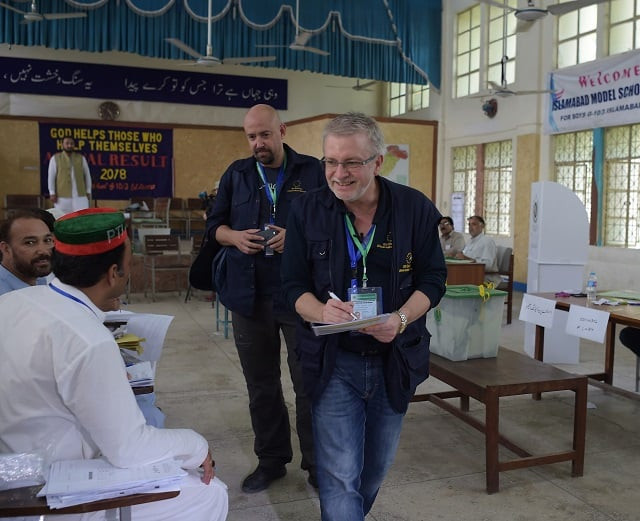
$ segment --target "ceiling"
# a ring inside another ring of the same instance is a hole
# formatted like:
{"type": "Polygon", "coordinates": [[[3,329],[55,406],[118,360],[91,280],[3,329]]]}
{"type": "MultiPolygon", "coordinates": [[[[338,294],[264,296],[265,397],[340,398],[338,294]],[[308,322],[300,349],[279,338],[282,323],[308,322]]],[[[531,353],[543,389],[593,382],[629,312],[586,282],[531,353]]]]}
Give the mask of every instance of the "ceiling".
{"type": "MultiPolygon", "coordinates": [[[[296,0],[212,0],[212,25],[211,38],[213,55],[222,59],[228,58],[273,55],[277,60],[253,65],[257,67],[272,67],[391,82],[440,85],[441,23],[442,0],[299,0],[299,16],[296,24],[296,0]],[[303,50],[292,50],[287,47],[300,31],[311,32],[307,45],[328,51],[328,57],[303,50]],[[284,45],[279,48],[263,48],[258,45],[284,45]]],[[[40,13],[63,13],[83,11],[88,15],[84,18],[61,20],[45,20],[24,24],[22,15],[0,5],[0,43],[94,52],[115,51],[129,52],[144,56],[184,60],[193,59],[167,42],[164,38],[177,38],[201,54],[205,54],[207,39],[207,0],[41,0],[37,2],[40,13]]],[[[30,10],[30,0],[3,0],[4,3],[23,11],[30,10]]]]}

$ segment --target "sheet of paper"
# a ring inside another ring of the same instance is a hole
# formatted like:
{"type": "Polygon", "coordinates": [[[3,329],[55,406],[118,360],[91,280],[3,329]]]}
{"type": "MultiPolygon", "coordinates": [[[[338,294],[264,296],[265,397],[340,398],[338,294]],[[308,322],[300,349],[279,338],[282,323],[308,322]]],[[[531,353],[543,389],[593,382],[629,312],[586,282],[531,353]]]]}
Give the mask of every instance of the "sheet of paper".
{"type": "Polygon", "coordinates": [[[129,319],[127,328],[127,332],[136,335],[145,339],[142,343],[144,350],[140,358],[143,360],[156,361],[160,358],[167,331],[174,317],[166,315],[135,313],[129,319]]]}
{"type": "Polygon", "coordinates": [[[597,310],[583,306],[571,305],[569,310],[569,314],[566,326],[566,333],[600,343],[603,343],[606,331],[610,313],[605,311],[597,310]]]}
{"type": "Polygon", "coordinates": [[[83,493],[100,493],[109,491],[126,489],[146,484],[157,484],[166,480],[173,481],[186,475],[185,471],[180,468],[177,463],[172,460],[168,460],[149,465],[125,469],[115,467],[103,459],[90,459],[86,460],[63,460],[52,463],[47,483],[37,495],[65,495],[83,493]]]}
{"type": "Polygon", "coordinates": [[[390,315],[391,314],[387,313],[370,318],[335,324],[316,324],[311,326],[316,336],[339,333],[349,331],[358,330],[373,325],[386,322],[390,315]]]}
{"type": "Polygon", "coordinates": [[[552,327],[553,320],[556,302],[552,299],[548,299],[524,293],[519,318],[522,321],[528,322],[545,327],[552,327]]]}

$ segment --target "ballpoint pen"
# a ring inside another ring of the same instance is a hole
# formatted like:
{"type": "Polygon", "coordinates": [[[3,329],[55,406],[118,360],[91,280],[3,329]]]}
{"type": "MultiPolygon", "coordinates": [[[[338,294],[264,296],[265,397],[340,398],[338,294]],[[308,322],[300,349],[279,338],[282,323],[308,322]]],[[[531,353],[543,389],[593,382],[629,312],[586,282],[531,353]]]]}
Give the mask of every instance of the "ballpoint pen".
{"type": "MultiPolygon", "coordinates": [[[[330,291],[328,293],[331,299],[336,300],[342,302],[342,301],[334,292],[330,291]]],[[[359,318],[352,312],[349,313],[354,320],[356,320],[359,318]]]]}

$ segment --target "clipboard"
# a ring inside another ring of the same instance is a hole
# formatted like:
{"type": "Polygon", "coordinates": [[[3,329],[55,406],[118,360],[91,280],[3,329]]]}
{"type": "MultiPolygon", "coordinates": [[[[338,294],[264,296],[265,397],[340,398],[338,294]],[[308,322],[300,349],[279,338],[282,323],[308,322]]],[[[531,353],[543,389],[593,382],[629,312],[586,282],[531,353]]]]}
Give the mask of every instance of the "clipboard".
{"type": "Polygon", "coordinates": [[[334,324],[313,324],[312,329],[315,335],[319,336],[344,332],[362,329],[369,326],[386,322],[390,315],[390,312],[373,317],[334,324]]]}

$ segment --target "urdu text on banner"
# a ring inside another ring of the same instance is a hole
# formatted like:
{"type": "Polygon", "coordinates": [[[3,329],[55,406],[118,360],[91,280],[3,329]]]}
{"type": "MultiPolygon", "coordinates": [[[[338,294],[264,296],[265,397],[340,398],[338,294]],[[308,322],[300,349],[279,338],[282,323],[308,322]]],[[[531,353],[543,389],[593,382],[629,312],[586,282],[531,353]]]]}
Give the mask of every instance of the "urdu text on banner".
{"type": "Polygon", "coordinates": [[[57,152],[61,151],[63,138],[69,136],[74,138],[77,151],[83,154],[87,161],[92,179],[92,198],[96,200],[106,199],[124,200],[133,197],[173,197],[173,130],[163,128],[113,127],[112,126],[39,123],[40,150],[41,194],[48,193],[47,181],[50,158],[57,152]]]}
{"type": "Polygon", "coordinates": [[[545,120],[545,133],[551,134],[636,123],[640,122],[640,51],[636,50],[549,73],[549,89],[554,91],[547,96],[547,116],[545,120]]]}

